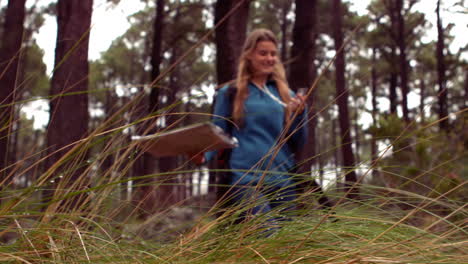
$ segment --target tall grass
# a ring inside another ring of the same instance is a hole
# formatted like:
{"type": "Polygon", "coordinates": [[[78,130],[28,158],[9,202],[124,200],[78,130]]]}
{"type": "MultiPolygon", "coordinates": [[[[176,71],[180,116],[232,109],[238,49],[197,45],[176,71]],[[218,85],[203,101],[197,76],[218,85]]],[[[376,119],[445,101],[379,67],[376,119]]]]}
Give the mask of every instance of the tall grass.
{"type": "MultiPolygon", "coordinates": [[[[146,220],[135,217],[142,204],[127,196],[127,182],[139,183],[133,190],[143,187],[155,189],[155,194],[164,186],[187,187],[177,181],[180,175],[193,173],[197,170],[184,164],[170,172],[136,176],[131,173],[133,164],[142,154],[138,147],[128,139],[128,130],[136,126],[143,127],[142,134],[149,133],[151,127],[144,123],[165,115],[164,110],[134,122],[126,122],[128,116],[139,110],[142,98],[138,96],[116,110],[112,115],[95,127],[88,137],[72,145],[72,149],[53,166],[45,170],[41,167],[45,159],[44,150],[34,151],[9,167],[10,173],[2,184],[0,211],[0,263],[350,263],[466,263],[467,238],[466,177],[461,176],[455,181],[448,181],[445,168],[452,166],[457,169],[467,159],[465,149],[453,152],[453,159],[431,160],[431,165],[416,171],[402,160],[400,165],[384,158],[385,150],[376,161],[362,162],[368,167],[340,168],[341,171],[354,170],[365,171],[355,187],[360,191],[359,199],[349,200],[341,188],[332,184],[325,193],[334,201],[334,207],[322,210],[317,203],[317,195],[311,190],[305,190],[295,202],[284,206],[299,206],[286,216],[289,220],[272,222],[271,218],[286,217],[280,208],[235,224],[238,214],[251,209],[260,202],[253,199],[246,204],[230,207],[222,214],[213,206],[213,199],[200,197],[187,197],[156,211],[146,220]],[[12,180],[23,176],[33,181],[25,187],[17,187],[12,180]],[[40,195],[46,188],[54,188],[54,196],[45,202],[40,195]],[[77,180],[72,182],[70,176],[77,169],[83,173],[77,180]],[[381,177],[371,177],[370,171],[378,169],[381,177]],[[90,152],[90,158],[82,159],[85,152],[90,152]],[[439,179],[437,185],[427,178],[439,179]]],[[[407,129],[391,138],[388,149],[393,149],[393,153],[411,154],[412,145],[404,141],[414,139],[414,134],[430,129],[436,122],[428,126],[411,130],[407,129]]],[[[434,144],[450,140],[441,134],[416,143],[413,147],[423,143],[434,144]]],[[[187,51],[180,59],[150,85],[152,87],[191,52],[187,51]]],[[[207,115],[203,113],[175,113],[181,123],[188,115],[207,115]]],[[[465,167],[456,173],[467,172],[465,167]]],[[[317,155],[326,155],[326,149],[317,155]]],[[[466,110],[458,114],[466,116],[466,110]]],[[[158,203],[165,197],[158,197],[158,203]]]]}
{"type": "MultiPolygon", "coordinates": [[[[134,182],[134,193],[143,188],[154,188],[156,193],[168,186],[181,189],[191,187],[179,180],[181,175],[197,172],[185,162],[171,172],[132,176],[132,167],[142,154],[141,149],[129,139],[128,131],[138,126],[143,128],[141,133],[148,134],[151,126],[145,124],[165,115],[166,109],[131,123],[125,122],[125,117],[142,106],[138,95],[93,129],[87,138],[73,144],[69,152],[50,168],[40,169],[45,159],[44,150],[33,151],[10,167],[1,192],[2,202],[0,206],[0,263],[464,263],[466,258],[467,224],[465,165],[461,165],[467,159],[465,149],[449,142],[452,137],[430,131],[431,126],[402,129],[396,137],[380,136],[389,142],[376,161],[367,160],[355,168],[339,168],[344,173],[350,169],[359,171],[361,176],[355,187],[360,191],[359,199],[349,200],[339,185],[330,185],[325,194],[334,201],[334,206],[327,210],[321,209],[317,203],[318,196],[311,190],[304,191],[294,205],[299,205],[287,221],[273,222],[269,220],[284,214],[279,208],[266,215],[260,215],[235,225],[238,213],[252,209],[259,201],[254,199],[243,205],[230,207],[221,217],[210,197],[186,197],[178,200],[168,207],[160,207],[147,219],[136,218],[137,212],[145,209],[126,192],[128,183],[134,182]],[[441,153],[450,152],[450,158],[430,159],[421,154],[421,146],[431,146],[441,153]],[[27,187],[17,187],[12,180],[23,176],[33,180],[27,187]],[[40,194],[49,187],[55,190],[53,198],[44,202],[40,194]],[[77,170],[83,172],[76,182],[70,181],[72,173],[77,170]],[[371,170],[379,170],[380,177],[371,177],[371,170]],[[385,156],[390,148],[395,161],[385,156]],[[84,152],[90,152],[89,158],[83,159],[84,152]],[[456,175],[448,177],[449,171],[454,171],[456,175]]],[[[189,115],[206,115],[206,113],[171,113],[178,118],[173,124],[181,123],[189,115]]],[[[158,196],[154,203],[160,203],[165,197],[158,196]]],[[[327,149],[317,155],[327,155],[327,149]]],[[[334,174],[334,168],[324,174],[334,174]]],[[[267,156],[262,162],[269,164],[267,156]]],[[[168,109],[181,103],[177,102],[168,109]]]]}
{"type": "MultiPolygon", "coordinates": [[[[360,199],[348,200],[342,190],[333,186],[327,190],[327,195],[335,201],[335,206],[330,210],[319,209],[315,192],[305,191],[295,203],[300,205],[288,221],[273,222],[267,220],[285,214],[278,209],[266,215],[260,215],[241,223],[233,224],[239,212],[251,209],[259,201],[253,200],[246,205],[232,207],[218,218],[216,209],[210,209],[210,201],[204,201],[199,197],[189,197],[176,203],[171,207],[158,211],[146,220],[137,219],[134,215],[137,205],[123,195],[127,182],[146,178],[154,180],[146,185],[155,188],[166,185],[168,179],[175,179],[178,174],[195,172],[183,165],[173,172],[132,177],[127,177],[138,152],[137,147],[122,136],[122,132],[127,126],[110,128],[109,122],[104,122],[87,139],[77,142],[74,148],[56,166],[57,171],[49,170],[38,175],[29,187],[19,188],[9,184],[2,189],[0,234],[2,241],[0,248],[0,263],[7,263],[464,263],[466,259],[467,240],[466,219],[466,181],[461,181],[449,188],[441,189],[428,184],[425,177],[413,177],[403,174],[391,173],[398,185],[393,187],[384,187],[372,181],[359,184],[360,199]],[[53,186],[48,183],[61,174],[54,197],[45,205],[39,195],[43,189],[53,186]],[[83,167],[84,171],[78,182],[68,182],[67,172],[83,167]],[[403,187],[416,182],[425,187],[423,192],[413,192],[403,187]],[[83,161],[78,153],[95,148],[90,159],[83,161]],[[103,171],[103,163],[108,155],[114,155],[114,163],[103,171]],[[84,197],[83,203],[71,203],[78,196],[84,197]]],[[[22,168],[24,160],[12,165],[17,170],[10,178],[28,174],[43,161],[22,168]]],[[[424,173],[444,179],[437,169],[439,164],[434,164],[433,169],[424,173]]],[[[394,170],[394,167],[380,167],[383,173],[394,170]]]]}

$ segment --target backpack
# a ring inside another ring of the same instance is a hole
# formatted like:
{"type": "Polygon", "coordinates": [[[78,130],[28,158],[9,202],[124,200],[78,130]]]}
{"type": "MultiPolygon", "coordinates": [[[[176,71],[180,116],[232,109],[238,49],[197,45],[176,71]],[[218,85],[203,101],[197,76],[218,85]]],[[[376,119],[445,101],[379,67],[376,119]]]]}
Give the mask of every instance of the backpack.
{"type": "MultiPolygon", "coordinates": [[[[208,164],[210,176],[210,178],[215,179],[216,189],[215,188],[216,196],[216,203],[220,208],[227,207],[232,204],[228,198],[227,200],[227,193],[231,186],[229,185],[230,181],[229,168],[229,161],[231,149],[225,149],[218,152],[218,153],[213,161],[208,164]]],[[[310,189],[312,193],[319,195],[318,202],[322,209],[330,209],[332,205],[331,201],[325,196],[321,187],[315,180],[307,180],[300,183],[296,184],[296,190],[298,194],[310,189]]],[[[232,107],[237,90],[235,86],[229,85],[226,95],[231,103],[232,107]]],[[[301,173],[301,166],[296,165],[291,172],[295,174],[301,173]]],[[[229,121],[226,133],[232,135],[233,124],[229,121]]],[[[291,146],[295,153],[295,157],[299,157],[300,148],[297,146],[291,146]]],[[[213,113],[216,95],[215,95],[211,111],[213,113]]],[[[232,115],[232,108],[231,113],[232,115]]]]}
{"type": "MultiPolygon", "coordinates": [[[[210,161],[208,165],[210,177],[212,179],[214,179],[215,187],[216,203],[220,209],[229,207],[232,204],[231,199],[227,199],[227,194],[231,186],[230,185],[229,161],[231,152],[231,149],[224,149],[218,151],[217,155],[215,156],[214,160],[210,161]]],[[[226,94],[229,98],[231,105],[234,100],[237,90],[235,86],[229,86],[226,94]]],[[[226,134],[232,135],[233,124],[230,122],[228,122],[226,134]]],[[[214,112],[214,108],[216,96],[215,94],[213,101],[211,112],[212,113],[214,112]]],[[[217,213],[218,218],[222,214],[222,210],[218,210],[217,213]]]]}

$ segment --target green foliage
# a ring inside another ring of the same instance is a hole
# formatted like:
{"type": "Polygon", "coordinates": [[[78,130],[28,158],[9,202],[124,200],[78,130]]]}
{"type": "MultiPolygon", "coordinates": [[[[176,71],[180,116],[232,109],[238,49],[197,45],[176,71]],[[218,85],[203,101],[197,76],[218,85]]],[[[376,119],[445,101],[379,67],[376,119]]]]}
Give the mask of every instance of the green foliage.
{"type": "Polygon", "coordinates": [[[377,125],[372,125],[367,131],[377,138],[394,139],[403,131],[404,131],[405,125],[404,121],[403,121],[398,117],[394,115],[389,115],[381,117],[377,120],[377,125]]]}
{"type": "Polygon", "coordinates": [[[47,68],[43,61],[44,51],[33,41],[30,45],[26,47],[25,52],[23,56],[23,60],[22,64],[24,67],[23,77],[24,81],[20,86],[24,92],[24,98],[37,97],[43,97],[48,95],[50,85],[48,76],[46,72],[47,68]]]}
{"type": "MultiPolygon", "coordinates": [[[[382,118],[378,120],[377,126],[372,126],[369,130],[375,137],[385,141],[392,146],[392,153],[382,158],[379,163],[380,172],[386,184],[395,188],[433,197],[437,197],[446,193],[443,199],[463,200],[465,198],[462,190],[455,188],[466,180],[466,153],[467,149],[465,143],[468,135],[464,132],[462,126],[458,126],[448,134],[436,131],[433,126],[425,127],[413,124],[409,126],[400,119],[394,116],[389,116],[386,118],[382,118]]],[[[458,125],[462,120],[466,117],[460,116],[457,120],[458,125]]]]}
{"type": "Polygon", "coordinates": [[[28,42],[32,41],[33,39],[33,34],[38,33],[40,29],[44,24],[45,20],[44,16],[48,14],[50,14],[49,11],[49,7],[45,7],[39,8],[35,5],[32,6],[32,7],[26,10],[25,25],[24,39],[28,42]]]}
{"type": "Polygon", "coordinates": [[[286,22],[292,28],[293,19],[291,19],[292,13],[292,6],[294,1],[290,0],[275,0],[271,1],[265,0],[258,1],[254,1],[251,8],[250,13],[251,29],[258,28],[267,28],[277,33],[281,33],[281,27],[283,22],[286,22]],[[284,11],[287,14],[286,21],[283,21],[283,16],[284,11]]]}
{"type": "MultiPolygon", "coordinates": [[[[154,8],[147,8],[129,17],[132,25],[125,34],[114,41],[109,50],[102,54],[102,58],[95,67],[101,73],[96,73],[92,70],[93,87],[97,82],[108,82],[103,86],[116,85],[129,86],[149,82],[149,58],[151,57],[152,21],[154,17],[154,8]]],[[[184,3],[169,3],[169,8],[166,12],[163,40],[163,62],[161,66],[162,72],[171,66],[171,56],[181,56],[182,52],[188,50],[206,32],[202,6],[199,1],[184,3]],[[175,18],[178,23],[172,23],[175,18]]],[[[176,68],[178,76],[177,85],[181,87],[192,87],[196,82],[198,86],[202,84],[209,84],[213,77],[211,64],[202,59],[203,47],[198,49],[185,60],[180,63],[176,68]],[[206,79],[198,80],[201,75],[206,75],[206,79]]],[[[161,87],[167,87],[169,75],[157,84],[161,87]]]]}

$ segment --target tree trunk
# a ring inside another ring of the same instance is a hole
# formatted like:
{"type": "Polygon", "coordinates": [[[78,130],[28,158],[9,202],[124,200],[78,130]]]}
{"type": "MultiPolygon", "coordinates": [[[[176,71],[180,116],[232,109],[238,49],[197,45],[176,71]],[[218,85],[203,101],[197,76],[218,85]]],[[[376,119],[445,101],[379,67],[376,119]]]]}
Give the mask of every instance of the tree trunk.
{"type": "MultiPolygon", "coordinates": [[[[159,176],[157,181],[159,187],[155,190],[158,204],[157,210],[165,210],[176,202],[177,194],[177,174],[174,172],[177,167],[177,158],[171,157],[164,157],[159,159],[159,170],[163,174],[159,176]],[[172,171],[173,173],[166,174],[172,171]]],[[[171,105],[176,103],[176,95],[178,88],[177,82],[178,78],[178,68],[176,68],[170,73],[169,88],[165,93],[166,98],[167,96],[167,104],[164,108],[169,109],[166,113],[165,111],[166,126],[174,128],[177,116],[170,115],[170,114],[178,111],[171,105]]],[[[177,41],[170,52],[172,53],[169,65],[173,65],[177,61],[179,54],[178,56],[177,41]]],[[[178,20],[179,13],[178,10],[174,21],[178,20]]]]}
{"type": "Polygon", "coordinates": [[[425,114],[424,109],[425,107],[426,85],[424,77],[420,79],[420,103],[419,107],[420,111],[421,123],[425,123],[425,114]]]}
{"type": "Polygon", "coordinates": [[[441,20],[440,15],[440,0],[438,0],[437,3],[436,14],[437,12],[437,24],[438,36],[436,54],[437,62],[438,80],[438,84],[439,88],[438,92],[439,120],[440,118],[439,126],[440,130],[447,131],[449,122],[447,118],[448,112],[447,99],[448,91],[446,85],[446,68],[444,58],[444,51],[445,47],[444,40],[444,31],[441,20]]]}
{"type": "MultiPolygon", "coordinates": [[[[324,184],[324,175],[326,163],[325,158],[322,153],[318,153],[318,158],[317,156],[318,163],[319,181],[320,186],[323,188],[324,184]]],[[[323,147],[325,147],[322,143],[326,141],[321,138],[323,137],[318,136],[316,137],[320,140],[317,140],[317,149],[326,149],[323,147]]]]}
{"type": "MultiPolygon", "coordinates": [[[[21,125],[21,121],[20,117],[21,107],[13,106],[13,113],[11,126],[12,130],[9,133],[9,138],[7,154],[7,164],[11,166],[11,165],[16,164],[12,168],[7,170],[10,174],[14,171],[20,169],[20,165],[16,163],[18,159],[18,155],[19,135],[22,128],[21,125]]],[[[18,102],[22,100],[21,92],[16,92],[15,90],[15,95],[14,102],[18,102]]],[[[20,177],[24,177],[27,175],[17,175],[20,177]]],[[[10,180],[9,178],[7,182],[10,180]]],[[[14,172],[12,175],[13,176],[14,172]]]]}
{"type": "MultiPolygon", "coordinates": [[[[100,168],[103,177],[113,177],[117,174],[118,180],[122,181],[120,185],[121,190],[120,194],[120,198],[123,202],[128,200],[128,170],[124,168],[129,164],[122,162],[122,156],[126,149],[121,147],[130,145],[130,135],[126,135],[120,134],[111,135],[107,140],[102,152],[105,156],[100,168]]],[[[113,89],[106,91],[106,95],[104,109],[106,121],[104,122],[109,122],[107,127],[105,128],[108,132],[119,127],[126,125],[126,120],[121,116],[115,116],[119,109],[125,105],[122,99],[118,98],[113,89]]],[[[108,87],[112,87],[112,84],[108,83],[108,87]]]]}
{"type": "MultiPolygon", "coordinates": [[[[156,159],[148,153],[142,153],[137,159],[134,164],[134,174],[137,176],[144,176],[144,179],[138,179],[134,181],[135,191],[132,196],[134,205],[138,206],[137,217],[141,219],[145,219],[154,213],[158,205],[156,204],[157,197],[154,186],[155,182],[154,177],[147,177],[155,172],[156,159]]],[[[165,5],[165,0],[156,0],[155,16],[153,26],[153,32],[151,56],[151,82],[155,81],[160,76],[160,69],[162,62],[162,49],[165,13],[164,11],[165,5]]],[[[138,118],[142,118],[146,114],[152,115],[160,109],[160,90],[156,82],[150,91],[147,108],[142,107],[138,118]]],[[[154,120],[149,119],[148,121],[139,123],[140,133],[147,133],[156,132],[157,128],[154,120]],[[147,129],[150,127],[154,127],[154,129],[147,129]]],[[[143,84],[147,81],[143,79],[143,84]]]]}
{"type": "Polygon", "coordinates": [[[293,45],[291,51],[291,57],[292,61],[290,67],[290,74],[289,78],[291,87],[295,92],[299,88],[313,89],[306,101],[309,107],[309,118],[313,118],[307,122],[308,130],[308,137],[307,144],[301,152],[299,156],[299,161],[305,161],[299,170],[302,173],[306,172],[310,175],[312,166],[315,164],[315,158],[316,153],[315,146],[316,139],[315,130],[317,123],[317,119],[312,117],[316,116],[315,104],[314,100],[316,91],[312,85],[316,77],[316,68],[314,64],[316,49],[317,24],[316,19],[316,6],[317,2],[314,0],[296,0],[296,18],[293,30],[293,45]]]}
{"type": "Polygon", "coordinates": [[[0,184],[0,192],[2,186],[7,186],[9,179],[7,179],[8,171],[6,168],[9,164],[8,152],[10,135],[10,131],[12,131],[12,124],[14,121],[14,103],[16,87],[18,75],[17,76],[21,50],[23,33],[24,29],[23,25],[25,17],[25,4],[26,0],[9,0],[7,6],[5,19],[3,27],[2,42],[0,46],[0,184]]]}
{"type": "Polygon", "coordinates": [[[336,121],[334,118],[332,121],[331,133],[332,139],[332,145],[334,149],[334,153],[333,151],[334,156],[335,170],[336,179],[336,183],[337,189],[341,189],[342,185],[342,180],[339,176],[340,172],[339,168],[343,167],[342,166],[342,162],[339,155],[341,150],[338,146],[337,137],[338,139],[337,126],[336,121]]]}
{"type": "MultiPolygon", "coordinates": [[[[217,0],[215,7],[215,25],[218,25],[215,31],[216,57],[216,65],[217,81],[219,85],[230,81],[236,78],[238,62],[246,37],[247,23],[250,5],[251,0],[244,0],[240,1],[230,0],[217,0]]],[[[209,193],[216,193],[216,173],[210,172],[209,175],[209,193]]]]}
{"type": "Polygon", "coordinates": [[[199,167],[198,172],[198,176],[197,191],[197,195],[200,196],[202,195],[202,190],[203,174],[204,173],[201,167],[200,169],[199,167]]]}
{"type": "MultiPolygon", "coordinates": [[[[372,118],[373,126],[377,128],[377,115],[378,111],[377,98],[377,86],[378,80],[377,71],[376,66],[377,68],[377,61],[376,56],[377,48],[373,46],[372,53],[372,58],[371,81],[371,86],[372,108],[372,118]]],[[[370,135],[372,136],[371,143],[371,158],[373,164],[377,159],[377,150],[378,152],[377,141],[375,135],[370,135]]],[[[374,178],[377,174],[377,171],[374,167],[372,170],[372,175],[374,178]]]]}
{"type": "Polygon", "coordinates": [[[335,63],[335,68],[336,88],[338,99],[337,101],[338,105],[339,115],[340,133],[342,141],[340,147],[342,152],[344,169],[346,172],[345,179],[346,183],[346,191],[349,191],[348,196],[350,198],[355,198],[358,190],[350,190],[351,186],[357,179],[355,168],[355,163],[350,132],[350,124],[348,106],[348,90],[346,89],[345,76],[345,62],[344,49],[340,50],[343,45],[342,21],[343,17],[341,0],[332,0],[334,21],[333,26],[335,49],[337,53],[335,63]]]}
{"type": "Polygon", "coordinates": [[[399,51],[400,80],[400,83],[402,95],[402,105],[403,119],[407,122],[409,122],[409,118],[408,101],[407,99],[409,91],[408,80],[408,64],[406,52],[405,24],[403,13],[403,0],[396,0],[396,9],[398,28],[398,35],[397,40],[399,51]]]}
{"type": "Polygon", "coordinates": [[[295,7],[296,16],[293,31],[293,46],[291,50],[291,54],[292,62],[290,68],[290,76],[289,76],[291,88],[296,92],[299,88],[314,89],[308,93],[306,101],[309,108],[309,119],[307,123],[308,129],[307,143],[297,155],[298,159],[295,161],[299,164],[302,163],[301,167],[297,168],[299,173],[305,173],[308,177],[300,189],[309,188],[314,192],[320,195],[319,202],[322,206],[330,206],[329,202],[327,197],[323,196],[323,191],[320,185],[314,180],[310,180],[312,166],[317,163],[316,154],[316,135],[315,130],[317,123],[315,104],[315,96],[316,90],[312,85],[316,78],[316,68],[314,64],[316,54],[317,18],[317,1],[313,0],[296,0],[296,9],[295,7]]]}
{"type": "Polygon", "coordinates": [[[291,6],[291,2],[289,1],[284,0],[281,12],[281,60],[284,61],[286,60],[288,52],[288,29],[289,25],[287,16],[290,10],[291,6]]]}
{"type": "Polygon", "coordinates": [[[238,0],[217,0],[215,7],[215,24],[222,22],[215,30],[216,56],[216,68],[218,84],[221,84],[235,79],[237,71],[238,61],[246,37],[247,21],[249,13],[250,0],[236,1],[238,0]]]}
{"type": "Polygon", "coordinates": [[[391,70],[390,75],[389,86],[389,90],[390,110],[390,114],[397,115],[397,104],[398,106],[397,99],[397,95],[398,75],[398,71],[395,65],[396,59],[396,48],[392,46],[391,55],[391,66],[390,64],[391,70]]]}
{"type": "MultiPolygon", "coordinates": [[[[116,113],[117,107],[117,99],[114,93],[115,93],[113,89],[106,91],[105,97],[105,102],[104,109],[106,121],[112,118],[112,116],[116,113]]],[[[114,164],[115,160],[112,149],[114,145],[112,141],[108,141],[104,148],[104,152],[107,154],[105,157],[103,162],[101,166],[101,170],[105,173],[112,169],[112,165],[114,164]]],[[[118,127],[119,124],[113,121],[108,128],[107,126],[105,130],[110,130],[114,128],[118,127]]]]}
{"type": "MultiPolygon", "coordinates": [[[[387,52],[387,47],[379,48],[381,53],[381,57],[385,59],[389,69],[387,74],[388,78],[385,78],[385,81],[388,81],[388,96],[390,107],[390,115],[397,115],[397,104],[398,106],[397,97],[398,73],[398,68],[396,65],[397,61],[395,41],[390,41],[391,42],[387,45],[391,52],[387,52]]],[[[384,1],[385,6],[390,18],[391,23],[389,29],[383,24],[381,24],[380,17],[375,20],[376,26],[380,28],[386,28],[388,33],[393,40],[395,33],[396,29],[396,17],[388,1],[384,1]]],[[[376,50],[372,52],[375,54],[376,50]]]]}
{"type": "MultiPolygon", "coordinates": [[[[151,80],[153,81],[157,79],[160,74],[160,69],[162,61],[162,45],[163,41],[164,19],[164,14],[165,0],[157,0],[156,11],[155,18],[153,26],[153,40],[151,60],[151,80]]],[[[149,113],[152,113],[158,110],[159,98],[160,90],[156,82],[155,86],[151,87],[151,90],[149,98],[149,113]]]]}
{"type": "Polygon", "coordinates": [[[465,75],[464,89],[463,104],[463,108],[468,108],[468,70],[467,72],[466,70],[465,75]]]}
{"type": "Polygon", "coordinates": [[[358,121],[359,119],[359,115],[357,107],[357,101],[356,103],[356,108],[354,112],[354,123],[353,121],[354,133],[355,151],[355,162],[356,164],[359,163],[360,159],[360,151],[361,147],[360,143],[360,130],[358,121]]]}
{"type": "MultiPolygon", "coordinates": [[[[58,28],[55,58],[55,69],[52,79],[50,95],[50,117],[47,132],[47,142],[48,148],[47,168],[58,165],[66,165],[67,172],[60,184],[66,191],[70,192],[88,187],[87,177],[84,173],[87,167],[83,165],[87,157],[87,150],[83,148],[76,150],[73,157],[67,164],[57,162],[68,152],[73,148],[71,144],[75,144],[87,135],[89,118],[88,107],[88,78],[89,74],[88,55],[89,34],[93,0],[59,0],[57,6],[57,16],[58,28]],[[75,186],[69,189],[71,185],[75,186]]],[[[84,202],[83,197],[75,197],[71,202],[71,209],[84,202]]],[[[45,199],[50,199],[55,190],[44,190],[45,199]]],[[[60,171],[55,171],[51,180],[57,184],[60,171]]]]}
{"type": "MultiPolygon", "coordinates": [[[[193,196],[193,189],[194,175],[198,172],[199,168],[198,166],[191,162],[190,162],[188,166],[188,171],[186,174],[183,189],[186,195],[185,195],[184,199],[188,198],[193,196]]],[[[192,102],[190,101],[194,98],[189,98],[187,102],[184,107],[183,111],[187,113],[191,113],[192,111],[192,107],[191,109],[192,102]]],[[[185,126],[189,125],[194,123],[192,115],[189,114],[185,116],[184,123],[185,126]]],[[[183,160],[184,163],[187,160],[183,160]]]]}

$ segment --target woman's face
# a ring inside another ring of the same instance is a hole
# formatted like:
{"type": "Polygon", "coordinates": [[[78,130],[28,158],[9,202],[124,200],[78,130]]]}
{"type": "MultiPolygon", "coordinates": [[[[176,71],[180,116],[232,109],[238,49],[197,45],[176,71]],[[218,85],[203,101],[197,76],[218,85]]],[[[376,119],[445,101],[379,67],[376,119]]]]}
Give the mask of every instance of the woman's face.
{"type": "Polygon", "coordinates": [[[268,75],[273,73],[275,64],[276,64],[278,59],[277,56],[277,48],[274,42],[268,41],[261,41],[257,43],[255,48],[248,57],[251,63],[252,70],[254,75],[268,75]]]}

